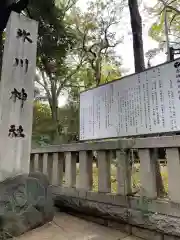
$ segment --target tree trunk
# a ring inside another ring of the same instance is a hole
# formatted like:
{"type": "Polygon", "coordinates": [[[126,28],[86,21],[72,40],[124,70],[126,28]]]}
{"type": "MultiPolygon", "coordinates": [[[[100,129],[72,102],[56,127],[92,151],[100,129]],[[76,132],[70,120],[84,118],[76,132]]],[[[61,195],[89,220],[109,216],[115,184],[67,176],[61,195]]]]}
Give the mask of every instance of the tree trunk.
{"type": "MultiPolygon", "coordinates": [[[[135,72],[138,73],[144,70],[145,69],[144,54],[143,44],[142,31],[142,20],[139,11],[138,5],[138,1],[136,0],[128,0],[129,10],[130,11],[131,25],[133,38],[134,58],[135,72]]],[[[165,191],[161,174],[161,167],[159,161],[157,161],[156,164],[156,179],[158,191],[158,195],[163,195],[165,191]]]]}
{"type": "Polygon", "coordinates": [[[55,78],[54,80],[50,75],[51,81],[50,79],[51,85],[51,98],[49,102],[50,107],[51,109],[52,119],[54,123],[55,127],[54,133],[53,135],[53,139],[52,139],[55,143],[59,138],[59,126],[58,109],[58,99],[56,86],[55,82],[55,78]]]}
{"type": "Polygon", "coordinates": [[[161,172],[161,167],[160,162],[158,159],[156,162],[156,180],[157,188],[158,196],[160,197],[164,197],[166,195],[165,188],[164,186],[162,177],[161,172]]]}
{"type": "Polygon", "coordinates": [[[101,58],[100,53],[98,57],[96,60],[95,70],[95,74],[96,86],[99,86],[101,82],[101,73],[102,69],[101,64],[101,58]]]}
{"type": "Polygon", "coordinates": [[[50,105],[51,110],[52,118],[53,121],[55,126],[55,130],[52,138],[54,138],[51,140],[56,141],[58,139],[59,135],[59,131],[58,127],[59,123],[58,114],[58,104],[57,100],[53,97],[53,98],[50,105]]]}
{"type": "Polygon", "coordinates": [[[3,32],[0,32],[0,81],[1,79],[1,74],[2,66],[3,52],[3,32]]]}
{"type": "Polygon", "coordinates": [[[144,54],[143,44],[142,31],[142,20],[139,11],[138,4],[137,0],[128,0],[129,10],[130,12],[131,24],[133,39],[134,57],[135,72],[138,73],[144,70],[145,69],[144,54]]]}

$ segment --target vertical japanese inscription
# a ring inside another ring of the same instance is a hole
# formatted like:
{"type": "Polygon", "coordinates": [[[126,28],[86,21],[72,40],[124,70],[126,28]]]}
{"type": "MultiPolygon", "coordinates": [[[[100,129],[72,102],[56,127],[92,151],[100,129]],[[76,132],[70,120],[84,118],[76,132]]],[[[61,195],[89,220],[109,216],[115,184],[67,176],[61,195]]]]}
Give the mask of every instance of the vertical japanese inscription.
{"type": "Polygon", "coordinates": [[[143,134],[169,132],[178,130],[180,125],[178,118],[177,104],[180,99],[180,64],[177,60],[175,63],[171,63],[151,69],[137,75],[131,76],[127,80],[126,78],[119,81],[118,84],[111,83],[104,86],[100,86],[101,90],[96,92],[94,100],[93,107],[90,112],[90,115],[95,114],[91,123],[95,122],[92,132],[96,137],[100,136],[100,138],[139,135],[143,134]],[[176,73],[176,76],[172,75],[176,73]]]}
{"type": "Polygon", "coordinates": [[[175,102],[174,89],[173,85],[173,82],[170,78],[169,83],[168,97],[169,103],[169,112],[170,120],[171,130],[173,131],[177,129],[176,117],[175,102]]]}

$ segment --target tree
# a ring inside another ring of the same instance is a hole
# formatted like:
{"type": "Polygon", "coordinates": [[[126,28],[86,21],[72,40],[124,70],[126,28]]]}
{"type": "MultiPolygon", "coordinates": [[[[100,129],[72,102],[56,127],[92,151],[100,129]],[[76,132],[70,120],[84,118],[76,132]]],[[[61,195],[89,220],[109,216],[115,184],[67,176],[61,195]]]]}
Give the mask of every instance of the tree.
{"type": "Polygon", "coordinates": [[[165,30],[164,25],[165,13],[165,9],[166,9],[169,32],[170,45],[174,46],[179,45],[180,33],[180,15],[179,4],[179,0],[170,0],[166,1],[162,0],[159,0],[158,2],[153,9],[150,9],[151,14],[155,17],[155,21],[152,25],[149,31],[149,35],[155,40],[159,42],[160,46],[164,48],[165,44],[165,30]]]}
{"type": "MultiPolygon", "coordinates": [[[[94,77],[94,72],[90,67],[89,68],[87,63],[86,63],[82,65],[82,66],[72,78],[72,83],[68,86],[70,86],[69,92],[70,90],[70,92],[78,89],[79,91],[82,90],[86,90],[90,88],[98,86],[97,85],[97,83],[94,77]]],[[[101,74],[101,80],[100,84],[102,84],[113,81],[114,80],[120,79],[122,75],[121,73],[121,69],[115,65],[107,64],[103,63],[102,65],[101,74]]]]}
{"type": "Polygon", "coordinates": [[[93,77],[95,81],[95,85],[97,86],[102,83],[103,71],[104,66],[110,65],[115,67],[117,72],[120,74],[120,70],[119,66],[121,65],[120,60],[116,55],[114,50],[117,45],[122,42],[122,38],[117,39],[115,30],[113,32],[113,27],[120,23],[121,18],[121,14],[123,7],[123,1],[119,3],[115,1],[103,0],[99,1],[98,0],[94,1],[90,1],[89,6],[86,12],[82,13],[79,8],[74,8],[72,12],[71,19],[72,27],[76,33],[77,37],[77,47],[74,52],[79,58],[83,59],[84,64],[83,67],[86,71],[88,76],[93,73],[93,77]]]}
{"type": "Polygon", "coordinates": [[[142,20],[139,12],[138,5],[138,1],[136,0],[128,0],[129,11],[130,11],[131,24],[133,39],[134,58],[135,72],[138,73],[144,70],[145,69],[144,54],[143,44],[142,31],[142,20]]]}
{"type": "Polygon", "coordinates": [[[168,9],[171,11],[169,12],[174,12],[175,14],[180,15],[180,10],[178,9],[179,5],[179,1],[177,0],[166,1],[164,0],[159,0],[159,2],[163,4],[163,7],[168,9]]]}
{"type": "Polygon", "coordinates": [[[51,144],[52,140],[52,137],[55,130],[53,124],[51,115],[51,111],[48,105],[47,104],[43,104],[38,101],[36,101],[35,103],[34,101],[33,116],[33,124],[32,141],[34,145],[38,145],[51,144]]]}
{"type": "Polygon", "coordinates": [[[3,32],[0,32],[0,80],[1,78],[1,73],[2,65],[3,51],[3,43],[4,45],[3,40],[3,32]]]}
{"type": "MultiPolygon", "coordinates": [[[[80,10],[74,7],[72,11],[71,9],[75,1],[69,1],[67,6],[64,2],[66,1],[61,1],[58,6],[64,11],[63,17],[64,25],[66,25],[66,30],[69,29],[68,32],[72,34],[74,41],[69,43],[69,47],[60,61],[61,54],[57,54],[56,44],[54,48],[47,40],[47,46],[45,45],[46,52],[38,61],[39,75],[36,79],[37,83],[44,88],[51,110],[53,120],[57,130],[56,136],[60,136],[61,132],[57,132],[61,124],[58,106],[58,99],[63,90],[69,91],[73,88],[78,89],[83,85],[85,88],[91,86],[96,82],[97,86],[100,82],[106,82],[114,79],[112,77],[116,78],[120,77],[120,70],[114,54],[113,49],[119,41],[113,41],[115,34],[110,29],[116,22],[115,13],[111,8],[111,19],[108,23],[109,18],[107,16],[101,19],[101,10],[105,11],[105,5],[99,5],[99,2],[91,3],[87,13],[81,13],[80,10]],[[87,74],[83,80],[81,76],[82,72],[87,74]],[[94,38],[95,31],[96,31],[98,38],[94,38]],[[89,44],[91,44],[91,50],[87,49],[89,44]],[[97,15],[95,10],[99,9],[97,15]],[[94,15],[97,17],[95,18],[90,18],[94,15]],[[87,22],[91,20],[91,25],[87,22]],[[110,46],[110,42],[115,45],[110,46]],[[94,14],[89,13],[93,10],[94,14]],[[96,50],[98,51],[98,55],[96,54],[96,50]],[[95,23],[97,19],[99,22],[95,23]],[[92,28],[93,23],[95,27],[92,28]],[[101,79],[97,78],[99,75],[101,79]],[[84,29],[87,28],[87,31],[84,29]]],[[[110,1],[109,3],[108,2],[110,8],[110,1]]],[[[115,7],[111,4],[115,8],[115,7]]]]}
{"type": "Polygon", "coordinates": [[[32,0],[30,5],[29,10],[31,14],[34,19],[39,20],[39,31],[37,59],[38,75],[35,80],[45,91],[49,104],[51,111],[51,115],[57,130],[54,137],[55,138],[59,135],[58,130],[58,97],[60,96],[61,92],[73,73],[68,71],[69,70],[64,63],[67,53],[74,43],[74,37],[70,29],[66,23],[65,19],[68,8],[73,1],[68,2],[69,5],[61,5],[62,8],[56,6],[54,0],[43,2],[45,1],[38,1],[32,0]]]}
{"type": "Polygon", "coordinates": [[[156,55],[162,51],[163,51],[163,48],[161,47],[157,48],[151,49],[148,51],[147,51],[145,55],[148,61],[148,62],[147,64],[149,69],[151,66],[151,61],[156,55]]]}
{"type": "MultiPolygon", "coordinates": [[[[77,141],[79,132],[79,105],[78,97],[76,97],[72,95],[76,92],[77,92],[74,88],[68,102],[64,107],[58,109],[59,123],[59,143],[66,143],[74,141],[77,141]]],[[[35,101],[34,104],[33,125],[33,132],[32,137],[33,145],[44,145],[53,144],[54,142],[54,132],[56,132],[56,125],[53,123],[51,115],[51,110],[48,104],[42,103],[39,101],[35,101]]]]}
{"type": "Polygon", "coordinates": [[[63,108],[59,108],[59,119],[61,126],[61,141],[64,143],[68,143],[74,141],[78,141],[79,129],[79,106],[76,106],[71,102],[64,107],[63,108]]]}

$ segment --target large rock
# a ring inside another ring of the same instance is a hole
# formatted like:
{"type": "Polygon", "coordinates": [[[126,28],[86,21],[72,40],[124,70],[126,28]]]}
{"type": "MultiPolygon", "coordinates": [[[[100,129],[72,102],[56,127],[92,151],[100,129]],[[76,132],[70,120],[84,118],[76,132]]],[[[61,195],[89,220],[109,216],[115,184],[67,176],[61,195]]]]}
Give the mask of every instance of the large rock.
{"type": "Polygon", "coordinates": [[[52,221],[54,217],[54,209],[52,195],[47,177],[41,173],[31,173],[28,175],[19,175],[12,178],[9,178],[4,181],[0,183],[0,239],[5,239],[18,236],[30,230],[38,227],[43,225],[48,222],[52,221]]]}

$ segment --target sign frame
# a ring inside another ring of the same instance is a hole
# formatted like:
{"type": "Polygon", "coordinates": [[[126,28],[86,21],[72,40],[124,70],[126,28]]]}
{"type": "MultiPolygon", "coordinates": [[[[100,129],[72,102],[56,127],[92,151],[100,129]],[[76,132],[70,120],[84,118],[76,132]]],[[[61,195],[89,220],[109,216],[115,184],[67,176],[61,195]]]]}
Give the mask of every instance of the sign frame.
{"type": "MultiPolygon", "coordinates": [[[[79,142],[84,142],[101,141],[108,140],[112,139],[113,140],[118,139],[122,139],[141,138],[152,137],[167,136],[178,135],[178,132],[180,136],[180,130],[171,131],[163,132],[152,133],[142,134],[137,134],[125,136],[122,136],[99,138],[86,139],[82,140],[80,138],[80,116],[81,118],[80,111],[81,107],[80,109],[81,103],[79,99],[79,142]]],[[[123,78],[118,78],[113,80],[110,82],[104,83],[98,86],[93,87],[89,89],[81,91],[80,94],[81,97],[81,94],[92,91],[92,90],[97,89],[103,86],[104,86],[120,81],[125,81],[127,78],[132,77],[137,75],[151,70],[156,69],[159,67],[167,65],[174,62],[174,63],[179,61],[180,63],[180,57],[172,61],[168,61],[146,69],[139,73],[133,73],[126,76],[121,77],[123,78]]]]}

